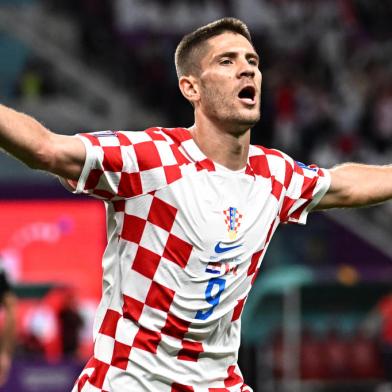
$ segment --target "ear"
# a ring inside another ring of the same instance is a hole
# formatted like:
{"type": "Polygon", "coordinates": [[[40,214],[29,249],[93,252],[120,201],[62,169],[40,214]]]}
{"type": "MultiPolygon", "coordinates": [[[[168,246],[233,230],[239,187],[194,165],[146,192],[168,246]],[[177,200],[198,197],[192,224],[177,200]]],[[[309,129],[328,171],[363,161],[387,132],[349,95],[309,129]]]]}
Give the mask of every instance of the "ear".
{"type": "Polygon", "coordinates": [[[194,105],[200,98],[199,84],[197,79],[193,76],[182,76],[179,80],[179,87],[184,97],[194,105]]]}

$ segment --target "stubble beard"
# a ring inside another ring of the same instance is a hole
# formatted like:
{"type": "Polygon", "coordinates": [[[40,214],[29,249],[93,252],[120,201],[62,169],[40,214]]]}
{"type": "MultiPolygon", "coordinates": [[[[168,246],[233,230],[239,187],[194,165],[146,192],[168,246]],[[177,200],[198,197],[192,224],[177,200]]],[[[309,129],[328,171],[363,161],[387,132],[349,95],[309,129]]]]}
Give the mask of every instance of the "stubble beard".
{"type": "Polygon", "coordinates": [[[249,109],[244,108],[240,110],[235,97],[229,96],[218,91],[214,91],[211,89],[206,89],[206,104],[205,106],[207,115],[216,122],[226,126],[228,132],[242,133],[253,127],[260,119],[260,107],[249,109]]]}

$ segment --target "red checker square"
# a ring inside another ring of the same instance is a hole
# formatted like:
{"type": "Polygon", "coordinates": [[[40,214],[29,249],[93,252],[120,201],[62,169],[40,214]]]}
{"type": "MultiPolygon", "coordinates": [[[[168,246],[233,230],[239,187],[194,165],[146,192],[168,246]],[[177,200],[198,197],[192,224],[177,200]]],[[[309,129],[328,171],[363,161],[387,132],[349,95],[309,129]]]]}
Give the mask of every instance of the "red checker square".
{"type": "Polygon", "coordinates": [[[129,346],[117,341],[115,341],[113,352],[113,355],[111,365],[121,369],[126,370],[129,360],[129,355],[131,351],[131,346],[129,346]]]}
{"type": "Polygon", "coordinates": [[[248,276],[254,273],[255,272],[260,258],[263,253],[264,249],[261,250],[253,254],[251,259],[251,263],[247,273],[248,276]]]}
{"type": "Polygon", "coordinates": [[[124,219],[121,237],[129,241],[139,244],[143,234],[145,227],[147,221],[136,216],[132,215],[125,214],[124,219]]]}
{"type": "Polygon", "coordinates": [[[297,162],[294,162],[294,171],[299,174],[302,175],[304,174],[304,172],[303,168],[299,166],[297,162]]]}
{"type": "Polygon", "coordinates": [[[121,177],[119,182],[118,191],[118,195],[124,197],[130,197],[142,194],[143,191],[142,186],[141,178],[139,173],[121,173],[121,177]]]}
{"type": "Polygon", "coordinates": [[[303,212],[311,202],[311,200],[308,200],[304,202],[304,204],[295,211],[292,213],[291,218],[296,219],[294,220],[299,220],[301,215],[303,212]]]}
{"type": "Polygon", "coordinates": [[[191,254],[193,247],[192,245],[188,243],[174,235],[170,234],[167,241],[163,255],[167,259],[175,263],[181,267],[181,268],[185,268],[187,264],[191,254]]]}
{"type": "Polygon", "coordinates": [[[171,147],[173,154],[176,160],[179,165],[187,164],[190,162],[188,158],[180,152],[179,148],[175,145],[171,145],[170,147],[171,147]]]}
{"type": "Polygon", "coordinates": [[[183,347],[184,348],[179,351],[177,358],[181,360],[188,361],[197,362],[199,357],[200,353],[204,352],[203,348],[202,343],[192,341],[184,340],[182,342],[183,347]]]}
{"type": "Polygon", "coordinates": [[[165,166],[164,169],[167,184],[170,184],[176,181],[182,177],[181,170],[179,166],[177,165],[173,165],[169,166],[165,166]]]}
{"type": "Polygon", "coordinates": [[[251,282],[252,287],[257,278],[258,274],[260,270],[260,268],[258,268],[255,272],[253,276],[251,282]]]}
{"type": "Polygon", "coordinates": [[[272,188],[271,192],[274,197],[279,201],[280,197],[282,193],[283,187],[283,185],[273,177],[271,178],[272,182],[272,188]]]}
{"type": "Polygon", "coordinates": [[[104,156],[103,163],[103,167],[105,171],[117,172],[121,172],[123,167],[123,161],[122,157],[121,148],[116,146],[117,147],[103,147],[104,156]]]}
{"type": "Polygon", "coordinates": [[[115,201],[112,203],[115,212],[124,212],[125,210],[125,200],[117,200],[119,201],[115,201]]]}
{"type": "Polygon", "coordinates": [[[183,339],[185,334],[188,332],[188,327],[189,329],[190,322],[181,319],[174,315],[170,313],[169,313],[167,317],[166,323],[164,327],[162,328],[161,333],[180,339],[183,339]]]}
{"type": "Polygon", "coordinates": [[[132,143],[127,136],[120,132],[116,132],[116,135],[118,139],[121,146],[128,146],[132,145],[132,143]]]}
{"type": "Polygon", "coordinates": [[[138,272],[149,279],[153,279],[153,278],[161,260],[161,256],[160,256],[153,252],[140,246],[139,246],[133,263],[132,265],[132,269],[138,272]]]}
{"type": "Polygon", "coordinates": [[[161,340],[161,334],[158,332],[152,331],[147,329],[143,327],[140,327],[140,328],[134,339],[133,346],[134,348],[138,348],[148,352],[155,353],[157,352],[157,348],[161,340]]]}
{"type": "Polygon", "coordinates": [[[317,184],[318,177],[309,178],[307,177],[303,177],[304,182],[303,183],[301,191],[301,198],[310,200],[313,196],[313,192],[317,184]]]}
{"type": "Polygon", "coordinates": [[[265,155],[261,155],[257,156],[254,156],[249,158],[249,162],[251,167],[252,167],[254,173],[265,178],[269,178],[271,174],[270,173],[269,167],[267,159],[265,155]]]}
{"type": "Polygon", "coordinates": [[[192,386],[182,385],[184,384],[173,383],[171,387],[171,392],[194,392],[194,390],[192,386]]]}
{"type": "Polygon", "coordinates": [[[233,365],[228,368],[228,376],[225,380],[225,386],[227,387],[231,387],[243,383],[243,380],[241,376],[235,373],[235,366],[233,365]]]}
{"type": "Polygon", "coordinates": [[[175,220],[175,217],[177,213],[177,209],[174,207],[158,198],[154,197],[154,198],[151,204],[149,213],[148,217],[148,221],[158,226],[167,231],[170,231],[172,227],[175,220]]]}
{"type": "Polygon", "coordinates": [[[243,308],[245,303],[246,298],[244,298],[242,299],[237,301],[237,304],[234,309],[233,315],[231,321],[235,321],[239,319],[242,313],[243,308]]]}
{"type": "Polygon", "coordinates": [[[105,199],[111,200],[115,195],[115,194],[109,191],[101,189],[97,189],[93,191],[93,194],[102,198],[105,199]]]}
{"type": "Polygon", "coordinates": [[[162,166],[162,162],[160,158],[159,153],[154,143],[154,142],[149,141],[147,142],[143,142],[135,144],[134,147],[137,158],[140,171],[148,170],[162,166]]]}
{"type": "Polygon", "coordinates": [[[214,163],[209,159],[204,159],[204,160],[197,162],[195,166],[198,172],[199,171],[204,170],[211,171],[216,171],[214,163]]]}
{"type": "Polygon", "coordinates": [[[279,215],[281,221],[284,222],[288,219],[288,215],[290,210],[294,204],[295,204],[296,200],[289,197],[285,196],[281,211],[279,215]]]}
{"type": "Polygon", "coordinates": [[[121,317],[120,313],[110,309],[109,308],[106,312],[105,316],[100,329],[99,333],[106,335],[113,338],[115,337],[116,330],[118,321],[121,317]]]}
{"type": "Polygon", "coordinates": [[[273,149],[264,149],[264,150],[266,154],[267,155],[276,156],[281,158],[284,159],[284,158],[281,152],[277,150],[273,149]]]}
{"type": "Polygon", "coordinates": [[[89,383],[96,387],[101,389],[103,385],[106,375],[110,366],[110,365],[107,364],[96,359],[95,358],[94,365],[94,370],[89,379],[89,383]]]}
{"type": "Polygon", "coordinates": [[[92,170],[91,170],[85,183],[84,189],[87,190],[94,189],[98,184],[101,177],[103,173],[103,171],[98,169],[94,169],[92,170]]]}
{"type": "Polygon", "coordinates": [[[124,301],[122,309],[123,309],[123,314],[124,318],[125,318],[138,322],[139,319],[143,309],[144,304],[141,302],[133,298],[126,295],[123,295],[123,301],[124,301]]]}
{"type": "Polygon", "coordinates": [[[164,132],[168,135],[178,144],[180,144],[185,141],[192,139],[192,136],[189,130],[183,128],[165,129],[164,127],[163,132],[164,132]]]}
{"type": "Polygon", "coordinates": [[[167,313],[168,312],[176,292],[158,283],[153,281],[151,284],[149,291],[146,298],[145,304],[155,309],[160,310],[167,313]]]}
{"type": "Polygon", "coordinates": [[[165,137],[160,133],[159,134],[160,128],[150,128],[145,131],[145,133],[149,135],[152,140],[157,141],[166,141],[165,137]]]}
{"type": "Polygon", "coordinates": [[[84,134],[79,134],[89,140],[92,145],[95,146],[100,146],[100,143],[98,138],[97,137],[87,133],[82,133],[84,134]]]}
{"type": "MultiPolygon", "coordinates": [[[[290,163],[286,160],[285,161],[285,172],[284,187],[287,189],[289,186],[293,176],[293,169],[290,163]]],[[[299,168],[297,164],[295,162],[294,166],[299,168]]]]}

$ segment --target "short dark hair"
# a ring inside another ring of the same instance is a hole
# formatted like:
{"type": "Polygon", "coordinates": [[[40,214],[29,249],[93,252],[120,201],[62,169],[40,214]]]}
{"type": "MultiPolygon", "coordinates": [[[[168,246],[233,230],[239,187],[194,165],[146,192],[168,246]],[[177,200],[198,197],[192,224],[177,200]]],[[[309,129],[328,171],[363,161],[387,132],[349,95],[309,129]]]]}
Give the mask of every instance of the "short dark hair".
{"type": "Polygon", "coordinates": [[[243,36],[253,45],[250,33],[245,23],[238,19],[230,17],[225,17],[201,27],[194,31],[184,36],[178,45],[175,52],[175,65],[178,78],[182,76],[192,74],[197,75],[200,68],[200,56],[203,52],[203,45],[208,39],[226,32],[231,32],[239,34],[243,36]]]}

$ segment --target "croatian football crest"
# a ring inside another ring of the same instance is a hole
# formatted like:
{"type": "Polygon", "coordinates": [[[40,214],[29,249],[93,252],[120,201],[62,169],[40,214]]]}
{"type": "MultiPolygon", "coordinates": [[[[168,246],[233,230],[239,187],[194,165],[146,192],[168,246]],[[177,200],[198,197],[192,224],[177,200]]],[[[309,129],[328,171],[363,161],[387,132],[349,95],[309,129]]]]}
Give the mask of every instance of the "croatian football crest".
{"type": "Polygon", "coordinates": [[[234,207],[229,207],[228,209],[223,211],[225,218],[225,222],[227,227],[228,233],[230,240],[234,240],[237,238],[238,230],[241,224],[242,218],[243,215],[234,207]]]}

